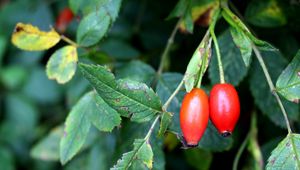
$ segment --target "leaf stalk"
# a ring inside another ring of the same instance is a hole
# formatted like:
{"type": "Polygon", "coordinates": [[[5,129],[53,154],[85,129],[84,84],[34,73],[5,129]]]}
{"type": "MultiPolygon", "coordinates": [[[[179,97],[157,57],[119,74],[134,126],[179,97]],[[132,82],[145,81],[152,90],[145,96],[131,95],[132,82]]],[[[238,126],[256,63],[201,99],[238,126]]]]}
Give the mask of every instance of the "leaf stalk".
{"type": "Polygon", "coordinates": [[[214,30],[215,30],[215,26],[218,19],[220,13],[220,9],[218,9],[214,15],[212,19],[211,25],[209,26],[209,30],[212,37],[214,43],[217,56],[219,70],[220,82],[222,84],[226,83],[225,82],[224,73],[221,57],[220,51],[218,43],[214,30]]]}
{"type": "Polygon", "coordinates": [[[168,99],[165,103],[162,108],[163,111],[166,111],[173,98],[175,97],[183,85],[184,81],[183,78],[180,83],[175,90],[168,99]]]}
{"type": "Polygon", "coordinates": [[[147,141],[148,141],[154,129],[154,128],[160,117],[160,115],[158,115],[153,122],[147,134],[144,139],[147,141]]]}
{"type": "Polygon", "coordinates": [[[78,47],[80,46],[75,42],[67,37],[63,35],[61,35],[60,38],[64,41],[77,48],[78,47]]]}
{"type": "Polygon", "coordinates": [[[262,57],[260,52],[256,46],[256,45],[253,44],[252,47],[256,57],[257,57],[258,60],[260,65],[262,68],[268,84],[272,94],[274,95],[280,108],[285,120],[289,135],[291,133],[292,133],[291,127],[288,118],[287,113],[278,94],[277,93],[274,85],[271,79],[270,75],[262,57]]]}

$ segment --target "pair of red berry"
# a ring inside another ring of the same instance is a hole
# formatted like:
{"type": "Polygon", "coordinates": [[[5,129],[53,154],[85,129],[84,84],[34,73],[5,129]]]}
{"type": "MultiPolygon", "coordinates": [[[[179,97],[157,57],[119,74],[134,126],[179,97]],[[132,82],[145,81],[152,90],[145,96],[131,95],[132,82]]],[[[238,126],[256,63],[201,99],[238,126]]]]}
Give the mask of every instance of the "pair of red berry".
{"type": "Polygon", "coordinates": [[[208,97],[203,89],[195,88],[190,92],[186,94],[182,102],[180,113],[180,126],[182,130],[183,136],[188,147],[193,147],[197,146],[201,138],[204,133],[210,117],[212,122],[219,132],[225,137],[231,135],[238,120],[240,113],[240,104],[238,94],[235,88],[230,84],[217,84],[213,86],[208,99],[208,97]]]}

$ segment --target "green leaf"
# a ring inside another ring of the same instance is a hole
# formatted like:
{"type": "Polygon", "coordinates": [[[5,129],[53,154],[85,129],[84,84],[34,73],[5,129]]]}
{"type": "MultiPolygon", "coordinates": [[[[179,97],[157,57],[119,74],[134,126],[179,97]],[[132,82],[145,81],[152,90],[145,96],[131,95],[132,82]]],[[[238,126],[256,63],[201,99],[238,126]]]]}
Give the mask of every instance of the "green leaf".
{"type": "Polygon", "coordinates": [[[176,17],[180,17],[184,15],[187,9],[189,3],[191,3],[191,1],[189,0],[179,0],[178,2],[167,18],[168,19],[174,18],[176,17]]]}
{"type": "MultiPolygon", "coordinates": [[[[251,92],[255,99],[255,103],[263,113],[267,115],[275,124],[281,127],[286,128],[285,121],[279,106],[268,85],[260,65],[256,59],[250,72],[251,73],[250,78],[250,88],[251,92]]],[[[279,52],[262,52],[262,56],[269,71],[271,78],[274,81],[280,75],[282,71],[286,66],[287,62],[282,56],[279,52]]],[[[294,121],[298,120],[299,114],[299,105],[293,103],[286,100],[282,100],[283,104],[288,114],[290,121],[294,121]]]]}
{"type": "MultiPolygon", "coordinates": [[[[218,39],[219,46],[221,55],[221,59],[223,64],[223,68],[226,82],[234,85],[235,86],[239,84],[244,78],[247,74],[247,69],[244,65],[244,63],[241,54],[239,50],[235,45],[230,34],[229,30],[227,30],[219,36],[218,39]]],[[[213,85],[214,84],[218,84],[220,80],[219,75],[219,71],[217,57],[215,51],[216,50],[213,50],[212,57],[209,69],[209,77],[213,85]]]]}
{"type": "Polygon", "coordinates": [[[139,160],[143,162],[149,169],[152,169],[153,155],[152,149],[150,144],[149,143],[149,142],[144,139],[136,139],[133,144],[134,146],[133,150],[129,152],[123,154],[122,158],[118,160],[117,164],[112,168],[111,169],[111,170],[128,169],[131,165],[133,161],[139,160]]]}
{"type": "Polygon", "coordinates": [[[85,15],[83,19],[80,23],[77,32],[77,41],[79,45],[86,46],[90,46],[95,44],[100,41],[107,32],[109,28],[116,19],[118,15],[121,4],[121,0],[90,0],[86,1],[82,0],[69,0],[70,5],[74,12],[78,12],[79,9],[83,11],[85,15]]]}
{"type": "Polygon", "coordinates": [[[49,134],[34,146],[31,150],[30,154],[33,158],[48,161],[58,161],[59,159],[59,144],[60,140],[63,135],[63,126],[59,126],[51,130],[49,134]]]}
{"type": "Polygon", "coordinates": [[[120,125],[121,121],[121,119],[120,115],[103,100],[96,92],[92,92],[92,100],[93,98],[91,110],[94,112],[89,115],[89,117],[90,121],[94,124],[93,125],[97,127],[100,131],[104,131],[111,132],[115,126],[116,126],[120,125]]]}
{"type": "Polygon", "coordinates": [[[135,60],[125,64],[119,68],[116,69],[116,78],[120,78],[124,79],[127,78],[136,81],[145,83],[148,85],[150,85],[155,75],[155,70],[149,65],[145,63],[138,60],[135,60]]]}
{"type": "Polygon", "coordinates": [[[190,5],[189,5],[185,13],[185,15],[184,13],[182,20],[183,18],[184,28],[185,28],[187,32],[192,33],[193,31],[194,25],[192,15],[192,9],[190,5]]]}
{"type": "Polygon", "coordinates": [[[100,11],[95,11],[89,14],[85,17],[83,18],[78,27],[77,34],[77,41],[79,45],[84,46],[90,46],[95,44],[99,41],[101,40],[108,30],[110,25],[110,18],[108,14],[103,10],[98,10],[100,11]]]}
{"type": "MultiPolygon", "coordinates": [[[[128,148],[130,148],[135,139],[144,137],[147,134],[152,122],[142,123],[144,124],[131,122],[130,121],[126,121],[122,123],[122,127],[120,130],[120,135],[118,136],[116,145],[118,146],[115,153],[114,154],[114,162],[117,161],[120,155],[125,152],[128,152],[128,148]]],[[[152,150],[153,150],[153,169],[157,170],[161,170],[165,169],[165,159],[163,149],[163,142],[162,138],[158,138],[157,136],[153,134],[157,134],[159,129],[158,126],[155,126],[152,134],[150,138],[152,150]]],[[[129,169],[135,170],[136,169],[143,170],[147,170],[150,168],[147,168],[140,160],[136,160],[132,162],[132,164],[129,169]]]]}
{"type": "Polygon", "coordinates": [[[267,51],[279,51],[278,49],[269,43],[265,41],[260,40],[254,37],[253,36],[252,40],[260,50],[267,51]]]}
{"type": "Polygon", "coordinates": [[[102,98],[106,103],[117,111],[123,116],[127,117],[131,116],[131,120],[138,122],[143,122],[151,120],[156,114],[161,112],[161,105],[160,101],[158,97],[153,90],[149,88],[144,84],[129,80],[122,80],[124,79],[115,80],[114,75],[105,68],[106,67],[92,65],[80,64],[80,67],[83,74],[90,82],[94,87],[102,98]]]}
{"type": "MultiPolygon", "coordinates": [[[[165,103],[177,87],[180,83],[183,77],[181,74],[177,73],[164,73],[158,80],[156,91],[160,98],[163,103],[165,103]]],[[[184,96],[185,92],[184,90],[180,90],[178,94],[174,97],[170,104],[168,108],[168,111],[174,113],[171,123],[169,127],[169,130],[179,133],[181,132],[179,124],[179,112],[181,105],[182,100],[184,96]]]]}
{"type": "Polygon", "coordinates": [[[84,15],[86,15],[92,12],[104,10],[110,17],[112,21],[115,21],[116,17],[117,19],[118,14],[121,4],[122,1],[120,0],[112,0],[114,1],[108,0],[69,0],[69,4],[71,9],[76,13],[77,13],[80,11],[82,11],[84,15]]]}
{"type": "Polygon", "coordinates": [[[245,15],[246,20],[252,24],[256,26],[263,27],[276,27],[285,25],[287,22],[287,18],[282,8],[282,5],[280,5],[278,0],[266,0],[262,1],[258,0],[252,0],[247,7],[245,15]]]}
{"type": "Polygon", "coordinates": [[[111,20],[111,22],[114,22],[116,19],[118,15],[121,5],[122,0],[103,0],[102,10],[103,9],[105,9],[109,16],[110,16],[111,20]]]}
{"type": "Polygon", "coordinates": [[[190,0],[180,0],[172,11],[167,18],[168,19],[170,19],[176,17],[182,17],[183,26],[181,27],[183,28],[192,34],[194,25],[192,15],[192,1],[190,0]]]}
{"type": "Polygon", "coordinates": [[[102,51],[108,54],[109,56],[118,60],[128,60],[132,59],[137,58],[140,56],[140,52],[136,50],[136,49],[129,45],[129,43],[122,40],[116,39],[109,39],[101,43],[101,51],[102,51]]]}
{"type": "Polygon", "coordinates": [[[77,103],[72,109],[67,118],[65,122],[64,134],[61,140],[60,145],[60,160],[62,164],[65,164],[75,156],[83,145],[88,135],[88,133],[90,129],[91,124],[89,119],[89,115],[93,114],[93,111],[91,106],[93,103],[94,98],[93,97],[93,92],[89,92],[84,95],[77,103]]]}
{"type": "Polygon", "coordinates": [[[258,46],[260,50],[271,51],[278,51],[278,49],[277,49],[267,42],[260,40],[253,35],[249,30],[245,24],[234,14],[227,8],[223,8],[222,15],[225,20],[233,27],[241,31],[246,35],[247,35],[250,40],[256,45],[258,46]]]}
{"type": "Polygon", "coordinates": [[[267,163],[267,161],[270,156],[273,149],[277,147],[276,146],[280,143],[279,142],[285,138],[286,137],[275,137],[277,138],[273,138],[265,143],[262,143],[264,144],[260,147],[263,155],[264,160],[263,161],[267,163]]]}
{"type": "Polygon", "coordinates": [[[5,147],[1,146],[0,147],[0,161],[1,169],[6,170],[14,170],[15,168],[15,163],[13,155],[13,153],[5,147]]]}
{"type": "Polygon", "coordinates": [[[290,133],[292,134],[288,134],[286,138],[280,142],[278,146],[273,150],[271,155],[268,160],[268,163],[266,167],[267,170],[284,169],[295,170],[300,169],[300,142],[300,135],[298,134],[290,133]]]}
{"type": "Polygon", "coordinates": [[[225,138],[220,135],[217,130],[209,120],[209,123],[202,138],[199,143],[198,147],[204,150],[208,151],[219,152],[223,151],[228,150],[232,147],[233,141],[232,137],[229,137],[225,138]]]}
{"type": "Polygon", "coordinates": [[[239,49],[244,62],[247,67],[249,66],[251,61],[252,47],[251,41],[243,32],[238,29],[234,27],[230,27],[230,31],[234,42],[235,44],[239,49]]]}
{"type": "Polygon", "coordinates": [[[56,79],[58,83],[64,84],[65,83],[72,79],[75,73],[78,59],[76,47],[69,45],[58,50],[53,54],[51,56],[47,63],[46,70],[47,76],[51,79],[56,79]]]}
{"type": "Polygon", "coordinates": [[[32,51],[36,51],[45,50],[50,48],[57,44],[60,40],[60,35],[53,29],[52,28],[49,32],[45,32],[38,30],[40,29],[29,24],[18,23],[16,26],[11,39],[12,43],[19,48],[25,50],[32,51]]]}
{"type": "Polygon", "coordinates": [[[164,112],[162,115],[161,119],[159,132],[158,135],[160,136],[164,135],[164,134],[166,131],[172,120],[173,114],[173,113],[168,112],[164,112]]]}
{"type": "Polygon", "coordinates": [[[202,17],[203,20],[209,20],[206,22],[210,22],[210,19],[211,15],[216,7],[218,7],[219,3],[218,1],[214,0],[204,0],[200,1],[186,0],[179,0],[178,2],[167,18],[168,19],[174,18],[177,17],[182,17],[182,20],[180,24],[180,29],[183,31],[187,31],[191,33],[193,32],[194,23],[202,17]]]}
{"type": "Polygon", "coordinates": [[[299,103],[300,95],[300,49],[292,61],[288,66],[280,75],[276,83],[276,90],[283,96],[290,101],[297,103],[299,103]]]}
{"type": "Polygon", "coordinates": [[[211,152],[200,149],[186,149],[188,150],[184,150],[184,152],[185,158],[189,165],[190,165],[196,169],[199,170],[206,170],[210,169],[210,166],[212,162],[213,158],[213,154],[211,152]]]}
{"type": "Polygon", "coordinates": [[[209,38],[209,32],[207,32],[203,39],[195,51],[187,67],[184,78],[185,87],[187,92],[190,92],[197,84],[199,80],[201,84],[201,82],[202,78],[208,66],[211,54],[211,38],[209,38]]]}
{"type": "MultiPolygon", "coordinates": [[[[86,151],[90,146],[94,145],[99,138],[99,131],[95,128],[89,128],[91,124],[90,120],[90,115],[95,113],[93,106],[95,103],[94,96],[95,92],[88,92],[82,97],[72,109],[66,121],[62,138],[60,142],[60,159],[62,163],[62,154],[66,155],[64,158],[65,163],[72,159],[79,151],[86,151]],[[72,124],[71,126],[67,126],[70,121],[72,124]],[[64,149],[62,145],[65,145],[64,149]],[[76,112],[76,114],[71,114],[74,113],[76,112]]],[[[85,152],[81,152],[80,154],[85,152]]]]}

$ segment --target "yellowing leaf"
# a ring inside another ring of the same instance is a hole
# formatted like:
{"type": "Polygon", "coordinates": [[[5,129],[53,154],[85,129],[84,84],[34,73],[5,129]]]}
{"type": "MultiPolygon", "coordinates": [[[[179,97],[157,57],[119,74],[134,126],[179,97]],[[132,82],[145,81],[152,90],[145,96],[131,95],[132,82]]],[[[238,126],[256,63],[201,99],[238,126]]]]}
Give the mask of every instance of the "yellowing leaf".
{"type": "Polygon", "coordinates": [[[36,51],[45,50],[50,48],[57,44],[60,40],[60,35],[53,29],[52,29],[48,32],[44,32],[38,29],[40,28],[33,26],[29,24],[18,23],[16,26],[11,39],[12,43],[19,48],[25,50],[32,51],[36,51]]]}
{"type": "Polygon", "coordinates": [[[265,1],[257,0],[252,0],[247,7],[245,14],[245,17],[247,21],[256,26],[269,28],[282,26],[286,25],[288,21],[287,19],[287,15],[282,6],[279,0],[263,0],[265,1]]]}
{"type": "Polygon", "coordinates": [[[47,75],[49,79],[56,79],[58,83],[62,84],[68,82],[72,78],[75,73],[78,59],[76,48],[76,47],[69,45],[68,45],[56,51],[50,58],[47,64],[46,69],[47,75]]]}

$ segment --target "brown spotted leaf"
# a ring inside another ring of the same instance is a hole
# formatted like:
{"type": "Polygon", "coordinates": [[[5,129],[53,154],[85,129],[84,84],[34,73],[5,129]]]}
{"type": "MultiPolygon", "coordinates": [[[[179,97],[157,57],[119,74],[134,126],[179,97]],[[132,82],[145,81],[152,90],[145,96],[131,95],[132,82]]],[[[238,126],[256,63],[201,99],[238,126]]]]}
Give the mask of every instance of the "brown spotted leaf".
{"type": "Polygon", "coordinates": [[[300,136],[299,134],[295,134],[291,133],[293,134],[288,134],[288,135],[285,139],[281,141],[277,147],[273,150],[271,155],[268,160],[268,163],[266,167],[267,170],[287,169],[290,170],[299,170],[300,168],[300,157],[299,159],[300,153],[300,136]]]}
{"type": "Polygon", "coordinates": [[[233,39],[234,44],[235,42],[236,47],[238,47],[241,53],[241,55],[246,66],[249,67],[251,60],[252,51],[252,47],[251,40],[240,30],[234,27],[230,27],[230,31],[233,39]]]}
{"type": "Polygon", "coordinates": [[[97,91],[100,96],[109,106],[113,108],[124,117],[131,117],[131,121],[142,122],[151,120],[157,113],[161,112],[161,103],[158,96],[156,94],[151,88],[148,88],[146,84],[134,81],[127,79],[122,79],[116,80],[113,74],[104,67],[102,66],[91,65],[83,64],[79,64],[83,75],[87,78],[97,91]]]}
{"type": "Polygon", "coordinates": [[[197,48],[192,56],[188,65],[183,79],[184,79],[184,81],[185,87],[187,92],[190,92],[196,85],[200,80],[201,83],[201,80],[208,66],[209,61],[211,54],[211,39],[209,36],[208,32],[207,32],[202,41],[197,48]]]}

